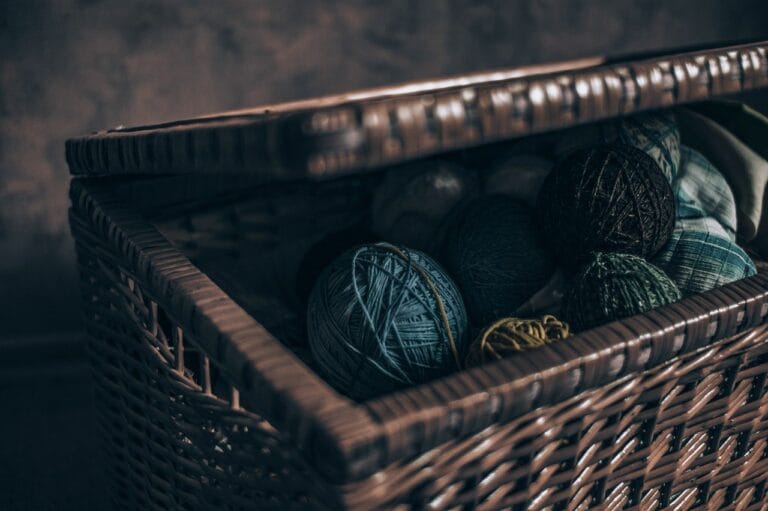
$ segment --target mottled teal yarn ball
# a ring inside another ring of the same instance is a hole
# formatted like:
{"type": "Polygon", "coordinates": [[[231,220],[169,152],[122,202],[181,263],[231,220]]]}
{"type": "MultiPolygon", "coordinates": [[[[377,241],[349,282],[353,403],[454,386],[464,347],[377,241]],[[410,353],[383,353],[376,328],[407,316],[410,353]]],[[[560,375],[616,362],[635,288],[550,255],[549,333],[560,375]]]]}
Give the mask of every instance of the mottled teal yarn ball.
{"type": "Polygon", "coordinates": [[[684,296],[688,296],[715,288],[757,273],[754,263],[741,247],[727,238],[710,231],[706,231],[690,228],[685,220],[679,220],[676,228],[666,246],[652,259],[653,263],[664,271],[677,285],[684,296]]]}
{"type": "Polygon", "coordinates": [[[588,263],[577,273],[564,297],[561,318],[569,323],[575,331],[581,331],[647,311],[677,301],[682,297],[680,291],[674,282],[658,268],[639,257],[627,254],[605,253],[593,253],[588,263]]]}
{"type": "Polygon", "coordinates": [[[468,341],[468,318],[459,290],[443,269],[428,256],[415,250],[380,243],[366,245],[344,253],[330,264],[320,276],[310,296],[307,315],[308,341],[320,372],[336,389],[354,399],[362,400],[433,379],[458,369],[468,341]]]}
{"type": "Polygon", "coordinates": [[[502,195],[490,195],[473,201],[454,220],[448,230],[444,252],[445,263],[461,289],[471,317],[476,326],[483,326],[501,317],[513,315],[518,308],[545,285],[555,269],[552,257],[540,241],[532,207],[502,195]]]}

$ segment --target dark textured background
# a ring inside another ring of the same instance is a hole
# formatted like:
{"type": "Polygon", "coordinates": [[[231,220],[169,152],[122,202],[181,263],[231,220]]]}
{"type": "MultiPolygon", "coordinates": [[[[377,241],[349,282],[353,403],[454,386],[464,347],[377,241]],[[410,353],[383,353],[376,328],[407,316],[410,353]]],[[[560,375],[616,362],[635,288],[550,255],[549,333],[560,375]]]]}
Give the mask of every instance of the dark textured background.
{"type": "Polygon", "coordinates": [[[57,334],[78,329],[76,279],[66,217],[68,176],[63,156],[64,139],[97,129],[156,121],[409,79],[604,53],[622,53],[723,40],[756,37],[768,33],[768,3],[764,0],[597,0],[364,2],[191,0],[138,1],[100,0],[1,0],[0,5],[0,377],[0,416],[12,418],[0,420],[0,509],[81,509],[102,507],[92,445],[87,384],[77,336],[57,334]]]}

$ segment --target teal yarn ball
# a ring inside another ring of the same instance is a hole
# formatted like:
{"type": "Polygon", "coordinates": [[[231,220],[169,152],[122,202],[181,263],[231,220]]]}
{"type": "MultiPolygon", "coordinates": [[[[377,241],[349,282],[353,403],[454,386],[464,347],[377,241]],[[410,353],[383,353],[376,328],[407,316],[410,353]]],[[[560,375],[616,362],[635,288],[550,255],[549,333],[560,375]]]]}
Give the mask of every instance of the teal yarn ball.
{"type": "Polygon", "coordinates": [[[602,144],[624,144],[634,146],[649,155],[658,164],[669,183],[675,178],[681,161],[680,141],[681,136],[673,113],[669,111],[644,113],[626,117],[613,119],[570,129],[565,131],[554,147],[554,153],[557,158],[564,157],[571,151],[602,144]]]}
{"type": "Polygon", "coordinates": [[[677,285],[684,296],[700,293],[752,275],[757,273],[754,263],[742,248],[727,238],[718,235],[713,232],[691,229],[685,220],[680,220],[667,245],[652,259],[653,263],[664,271],[677,285]]]}
{"type": "Polygon", "coordinates": [[[549,253],[539,240],[537,226],[533,216],[533,209],[522,203],[502,195],[491,195],[473,201],[455,217],[453,223],[448,229],[444,251],[445,264],[458,283],[473,322],[478,326],[487,324],[501,317],[513,315],[517,309],[544,286],[554,272],[555,266],[549,253]]]}
{"type": "Polygon", "coordinates": [[[320,276],[310,296],[307,315],[308,341],[320,372],[336,389],[354,399],[363,400],[441,376],[459,368],[468,338],[468,323],[466,311],[459,290],[443,269],[428,256],[418,251],[383,243],[365,245],[344,253],[328,266],[320,276]]]}
{"type": "Polygon", "coordinates": [[[592,255],[591,259],[574,277],[571,287],[565,294],[560,318],[569,323],[575,331],[581,331],[647,311],[676,301],[681,298],[681,292],[673,281],[659,269],[641,258],[633,255],[613,253],[597,253],[592,255]]]}

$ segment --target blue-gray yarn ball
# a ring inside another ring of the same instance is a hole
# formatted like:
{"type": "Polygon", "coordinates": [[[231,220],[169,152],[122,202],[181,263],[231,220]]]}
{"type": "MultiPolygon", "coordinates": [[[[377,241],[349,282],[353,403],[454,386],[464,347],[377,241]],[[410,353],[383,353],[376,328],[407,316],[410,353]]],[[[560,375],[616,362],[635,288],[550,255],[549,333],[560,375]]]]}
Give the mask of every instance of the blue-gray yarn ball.
{"type": "Polygon", "coordinates": [[[756,268],[753,262],[741,247],[728,239],[711,232],[689,228],[686,220],[679,220],[675,230],[667,243],[651,262],[665,272],[676,284],[684,296],[688,296],[706,291],[749,276],[756,275],[756,268]]]}
{"type": "Polygon", "coordinates": [[[444,252],[445,264],[456,280],[462,292],[472,319],[476,326],[484,326],[497,319],[514,314],[517,309],[543,287],[554,273],[555,265],[552,257],[540,241],[532,209],[523,203],[502,195],[489,195],[475,200],[457,215],[448,231],[444,252]]]}
{"type": "Polygon", "coordinates": [[[431,258],[418,251],[383,243],[365,245],[344,253],[328,266],[320,276],[309,298],[307,322],[309,344],[320,372],[336,389],[354,399],[363,400],[439,377],[457,369],[466,347],[468,336],[468,319],[462,299],[457,287],[443,269],[431,258]]]}

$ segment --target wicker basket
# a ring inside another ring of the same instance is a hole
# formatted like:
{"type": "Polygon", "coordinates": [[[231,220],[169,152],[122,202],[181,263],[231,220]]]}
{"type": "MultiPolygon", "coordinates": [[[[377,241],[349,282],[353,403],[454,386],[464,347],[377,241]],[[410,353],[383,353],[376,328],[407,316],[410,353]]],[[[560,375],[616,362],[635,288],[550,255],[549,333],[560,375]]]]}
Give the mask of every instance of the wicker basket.
{"type": "Polygon", "coordinates": [[[68,142],[68,160],[74,174],[178,173],[163,177],[81,177],[72,181],[71,223],[77,246],[103,442],[114,504],[123,509],[342,509],[457,510],[708,509],[768,510],[768,276],[764,273],[653,311],[586,332],[569,340],[366,402],[352,402],[334,391],[312,371],[301,347],[302,326],[286,288],[300,253],[322,233],[358,221],[382,172],[357,172],[407,159],[604,118],[768,85],[768,43],[597,65],[593,61],[543,69],[508,72],[231,114],[132,130],[119,129],[68,142]]]}

